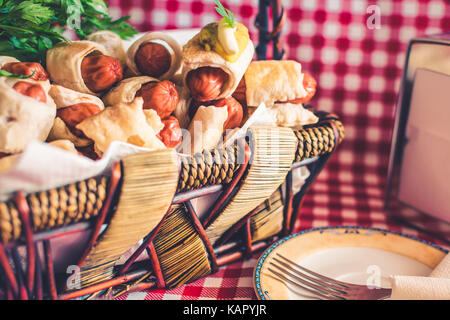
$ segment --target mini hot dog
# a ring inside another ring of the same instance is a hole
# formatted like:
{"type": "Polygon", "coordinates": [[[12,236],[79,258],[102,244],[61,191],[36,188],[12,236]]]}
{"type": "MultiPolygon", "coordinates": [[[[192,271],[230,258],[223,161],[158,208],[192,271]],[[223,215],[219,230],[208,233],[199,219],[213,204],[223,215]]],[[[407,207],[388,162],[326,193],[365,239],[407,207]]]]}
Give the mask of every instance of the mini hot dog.
{"type": "Polygon", "coordinates": [[[137,77],[134,77],[123,80],[120,83],[107,93],[103,100],[108,107],[120,103],[131,103],[136,97],[143,97],[143,105],[144,109],[154,109],[162,120],[169,117],[176,108],[179,100],[179,95],[174,84],[170,80],[159,81],[158,79],[146,76],[141,76],[137,77]]]}
{"type": "Polygon", "coordinates": [[[136,93],[136,97],[142,97],[144,101],[143,109],[154,109],[162,120],[170,116],[177,106],[179,98],[178,93],[174,84],[167,80],[159,82],[151,82],[144,85],[136,93]]]}
{"type": "Polygon", "coordinates": [[[57,117],[61,118],[68,127],[73,134],[79,137],[84,137],[83,133],[79,130],[74,127],[87,118],[93,115],[98,113],[102,110],[100,106],[92,103],[83,102],[81,103],[75,104],[67,107],[58,109],[57,112],[57,117]]]}
{"type": "Polygon", "coordinates": [[[180,69],[181,63],[181,48],[177,41],[172,37],[165,33],[159,32],[151,32],[144,35],[133,43],[127,51],[127,65],[132,75],[137,76],[144,75],[163,80],[172,79],[173,75],[180,69]],[[160,42],[167,44],[165,45],[161,44],[160,42]]]}
{"type": "Polygon", "coordinates": [[[228,52],[225,45],[220,40],[219,22],[215,22],[207,25],[183,47],[183,64],[182,77],[184,85],[190,89],[191,95],[195,100],[202,101],[217,100],[229,97],[234,92],[245,72],[253,57],[254,51],[254,47],[249,35],[247,28],[240,23],[236,23],[236,30],[232,32],[233,36],[236,41],[237,51],[233,53],[228,52]]]}
{"type": "Polygon", "coordinates": [[[41,64],[34,62],[10,62],[3,65],[1,69],[9,72],[14,74],[18,74],[30,77],[28,79],[32,80],[41,81],[45,81],[49,80],[48,74],[42,66],[41,64]]]}
{"type": "Polygon", "coordinates": [[[105,54],[109,56],[113,57],[120,61],[120,62],[124,67],[126,64],[126,53],[124,49],[123,42],[119,35],[114,32],[107,30],[99,30],[87,36],[87,40],[101,44],[106,50],[105,54]]]}
{"type": "Polygon", "coordinates": [[[151,109],[147,110],[143,110],[143,99],[139,97],[128,104],[124,103],[119,103],[113,106],[106,108],[101,112],[89,117],[75,127],[80,130],[88,137],[94,141],[94,150],[100,156],[105,152],[113,141],[120,141],[129,143],[141,147],[153,149],[162,149],[166,148],[164,144],[156,135],[162,130],[164,126],[155,111],[151,109]]]}
{"type": "Polygon", "coordinates": [[[171,116],[162,120],[164,127],[156,136],[163,142],[165,146],[169,148],[173,148],[179,145],[182,140],[182,132],[178,121],[175,117],[171,116]]]}
{"type": "Polygon", "coordinates": [[[95,55],[91,56],[88,56],[83,59],[81,65],[81,72],[83,80],[88,88],[92,91],[96,93],[104,91],[112,87],[112,86],[123,78],[123,69],[121,63],[116,59],[110,56],[102,55],[95,55]]]}
{"type": "Polygon", "coordinates": [[[142,74],[153,77],[158,78],[164,74],[169,70],[171,62],[171,56],[169,51],[162,45],[158,43],[151,43],[146,43],[140,46],[135,56],[135,62],[138,69],[142,74]]]}
{"type": "Polygon", "coordinates": [[[36,140],[45,141],[52,127],[56,113],[56,109],[52,99],[47,94],[48,86],[46,82],[38,82],[31,80],[19,80],[12,78],[0,77],[0,153],[14,154],[23,151],[27,144],[32,140],[36,140]]]}
{"type": "Polygon", "coordinates": [[[300,63],[293,61],[279,61],[270,60],[266,61],[255,61],[251,63],[235,92],[233,94],[234,98],[244,105],[255,107],[263,102],[269,106],[275,103],[306,103],[315,95],[317,83],[313,77],[307,73],[302,72],[300,63]]]}
{"type": "Polygon", "coordinates": [[[123,78],[123,70],[122,66],[118,60],[107,55],[106,50],[101,44],[89,41],[74,41],[72,42],[63,42],[59,43],[47,51],[47,71],[53,83],[83,93],[100,96],[106,90],[110,88],[117,82],[123,78]]]}
{"type": "Polygon", "coordinates": [[[220,95],[222,93],[223,87],[227,80],[228,76],[222,69],[210,67],[202,67],[192,71],[188,73],[186,83],[191,93],[192,98],[198,101],[208,101],[217,99],[220,95]]]}
{"type": "Polygon", "coordinates": [[[44,90],[40,84],[27,82],[25,81],[19,81],[13,85],[13,89],[18,92],[22,94],[30,97],[40,102],[45,103],[47,102],[47,96],[44,90]]]}
{"type": "Polygon", "coordinates": [[[57,112],[53,127],[49,135],[49,141],[64,139],[69,140],[78,147],[82,147],[92,144],[91,140],[87,139],[81,131],[74,127],[89,117],[98,113],[104,109],[104,106],[102,100],[95,96],[74,91],[64,87],[56,85],[52,85],[49,93],[55,102],[57,107],[57,112]]]}

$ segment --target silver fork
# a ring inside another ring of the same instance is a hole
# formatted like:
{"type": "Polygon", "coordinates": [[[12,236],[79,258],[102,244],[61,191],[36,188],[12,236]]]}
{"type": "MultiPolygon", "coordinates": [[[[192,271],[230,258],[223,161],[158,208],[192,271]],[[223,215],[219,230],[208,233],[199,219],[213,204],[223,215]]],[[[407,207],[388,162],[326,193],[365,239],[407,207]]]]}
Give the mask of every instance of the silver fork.
{"type": "Polygon", "coordinates": [[[352,284],[332,279],[328,277],[319,274],[304,267],[299,265],[280,254],[276,253],[277,257],[272,258],[269,264],[276,268],[276,270],[268,266],[268,270],[285,283],[288,283],[304,290],[315,297],[326,300],[375,300],[390,297],[392,289],[382,288],[371,288],[367,286],[352,284]]]}

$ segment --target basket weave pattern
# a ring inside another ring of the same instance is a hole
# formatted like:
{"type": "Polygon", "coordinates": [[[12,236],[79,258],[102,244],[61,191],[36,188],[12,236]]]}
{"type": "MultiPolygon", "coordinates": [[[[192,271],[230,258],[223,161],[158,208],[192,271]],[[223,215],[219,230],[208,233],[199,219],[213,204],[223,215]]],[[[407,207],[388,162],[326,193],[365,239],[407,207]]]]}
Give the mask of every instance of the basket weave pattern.
{"type": "MultiPolygon", "coordinates": [[[[115,258],[111,259],[93,255],[94,249],[107,240],[104,236],[99,237],[99,228],[107,221],[123,234],[127,234],[129,226],[121,228],[115,213],[118,207],[116,199],[120,199],[122,186],[114,172],[45,191],[31,193],[25,196],[20,192],[10,200],[0,203],[0,259],[6,252],[5,247],[16,251],[15,246],[25,244],[29,253],[27,263],[31,265],[39,264],[38,253],[33,242],[43,241],[46,269],[52,280],[48,285],[51,298],[69,299],[96,292],[106,288],[119,288],[125,283],[134,282],[125,286],[125,291],[179,286],[216,272],[220,266],[249,256],[253,253],[264,248],[278,237],[290,233],[299,210],[293,213],[293,208],[300,203],[305,191],[293,195],[289,187],[292,183],[292,175],[289,171],[286,177],[287,194],[282,195],[280,188],[272,189],[259,206],[256,202],[240,213],[233,201],[251,180],[245,182],[252,170],[258,169],[248,162],[254,152],[245,142],[223,149],[214,149],[188,157],[178,155],[179,174],[174,181],[177,195],[183,195],[182,200],[173,204],[157,225],[147,236],[144,241],[121,268],[114,267],[114,260],[125,246],[115,250],[115,258]],[[83,255],[92,256],[88,266],[83,266],[81,274],[82,286],[81,290],[64,290],[58,293],[53,272],[51,248],[47,232],[55,236],[66,233],[64,228],[74,226],[81,222],[87,223],[95,229],[83,255]],[[202,196],[202,188],[221,184],[221,194],[209,214],[210,221],[200,221],[190,202],[194,198],[202,196]],[[222,220],[221,213],[228,212],[232,209],[239,213],[224,229],[219,222],[219,234],[210,239],[211,226],[222,220]],[[134,260],[145,250],[150,260],[140,272],[135,270],[140,264],[134,260]],[[244,150],[246,161],[240,162],[244,150]]],[[[321,112],[316,112],[319,122],[284,136],[282,144],[286,146],[290,144],[294,154],[287,157],[284,150],[284,158],[292,162],[293,168],[300,166],[302,161],[317,162],[310,177],[302,190],[306,190],[343,138],[344,127],[336,116],[321,112]]],[[[10,267],[7,258],[0,261],[12,289],[9,294],[20,296],[20,283],[24,284],[23,280],[15,281],[14,271],[18,267],[10,267]]],[[[34,281],[34,272],[28,267],[27,272],[29,281],[34,281]]],[[[154,195],[158,193],[158,180],[154,180],[154,195]]],[[[263,130],[253,130],[258,136],[263,130]]],[[[42,293],[42,286],[34,288],[42,293]]],[[[278,132],[286,132],[285,128],[280,128],[278,132]]],[[[284,163],[287,170],[292,165],[284,163]]],[[[32,283],[27,284],[33,289],[32,283]]],[[[146,166],[151,166],[152,160],[146,166]]]]}
{"type": "MultiPolygon", "coordinates": [[[[33,232],[37,232],[52,229],[82,221],[87,221],[96,216],[103,205],[110,176],[99,176],[57,188],[27,195],[27,199],[31,212],[33,232]]],[[[240,166],[237,160],[238,152],[237,147],[229,147],[224,150],[220,149],[215,149],[196,154],[189,158],[180,157],[181,167],[177,193],[184,192],[216,184],[229,184],[240,166]]],[[[293,131],[298,140],[298,145],[295,160],[297,162],[325,154],[330,153],[343,138],[344,130],[342,123],[335,117],[329,115],[314,126],[293,131]],[[338,134],[338,141],[335,140],[338,134]]],[[[21,225],[16,205],[12,199],[6,202],[0,202],[0,238],[3,244],[19,240],[22,234],[21,225]]]]}

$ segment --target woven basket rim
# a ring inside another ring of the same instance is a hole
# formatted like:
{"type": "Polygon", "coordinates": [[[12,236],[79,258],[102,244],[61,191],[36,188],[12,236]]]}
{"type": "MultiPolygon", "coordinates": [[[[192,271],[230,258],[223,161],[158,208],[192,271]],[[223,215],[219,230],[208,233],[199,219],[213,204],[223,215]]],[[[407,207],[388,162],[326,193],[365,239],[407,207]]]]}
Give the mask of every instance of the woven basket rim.
{"type": "MultiPolygon", "coordinates": [[[[330,132],[330,122],[336,122],[338,126],[342,126],[338,116],[327,112],[314,110],[309,104],[304,106],[309,109],[320,119],[317,123],[305,126],[298,130],[294,130],[299,138],[309,135],[308,131],[313,130],[318,130],[327,127],[330,132]]],[[[229,181],[225,180],[219,183],[211,183],[195,188],[184,190],[177,189],[175,196],[184,194],[188,196],[190,191],[194,197],[202,194],[202,189],[210,193],[211,186],[222,186],[211,192],[220,192],[229,181]]],[[[72,221],[63,225],[46,228],[35,232],[36,235],[43,232],[55,231],[62,228],[67,228],[74,227],[77,223],[86,223],[96,217],[92,216],[88,218],[80,221],[72,221]]],[[[31,193],[26,196],[48,193],[55,190],[68,187],[81,182],[105,177],[109,177],[110,173],[106,173],[80,181],[47,190],[41,190],[37,192],[31,193]]],[[[340,131],[334,133],[339,136],[333,136],[335,141],[328,142],[332,146],[331,150],[325,149],[322,150],[322,154],[317,154],[319,155],[331,153],[342,140],[342,135],[340,131]]],[[[309,163],[308,160],[312,160],[318,156],[306,157],[297,161],[293,161],[292,168],[298,167],[300,163],[309,163]]],[[[9,245],[17,243],[22,243],[23,231],[20,235],[5,243],[5,244],[9,245]]],[[[228,174],[231,173],[234,175],[239,167],[238,164],[232,168],[228,168],[228,174]]],[[[202,161],[201,153],[192,155],[189,157],[202,161]]],[[[208,165],[203,162],[203,163],[192,165],[192,167],[207,167],[208,165]]],[[[13,198],[3,202],[4,204],[13,203],[13,198]]],[[[215,149],[219,152],[226,153],[226,150],[222,149],[215,149]]],[[[179,176],[179,181],[181,181],[182,175],[181,170],[179,176]]],[[[185,156],[177,153],[179,159],[185,156]]],[[[88,227],[86,224],[82,224],[81,226],[88,227]]],[[[226,167],[233,167],[225,164],[226,167]]],[[[312,141],[313,144],[318,141],[312,141]]],[[[190,174],[188,172],[184,174],[190,174]]]]}

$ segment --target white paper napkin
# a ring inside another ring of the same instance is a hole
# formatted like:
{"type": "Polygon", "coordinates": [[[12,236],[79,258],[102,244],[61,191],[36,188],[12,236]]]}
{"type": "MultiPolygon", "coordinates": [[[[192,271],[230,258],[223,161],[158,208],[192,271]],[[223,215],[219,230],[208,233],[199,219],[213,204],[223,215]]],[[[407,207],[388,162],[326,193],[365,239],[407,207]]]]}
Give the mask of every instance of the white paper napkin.
{"type": "Polygon", "coordinates": [[[16,190],[21,190],[27,193],[50,189],[93,177],[101,174],[110,167],[112,163],[127,155],[144,151],[150,151],[150,149],[142,148],[126,143],[117,141],[112,142],[106,152],[100,160],[95,161],[83,156],[78,155],[38,141],[31,141],[27,146],[24,152],[19,156],[11,170],[0,175],[0,201],[7,200],[16,190]]]}
{"type": "Polygon", "coordinates": [[[428,277],[408,276],[391,276],[392,286],[392,293],[390,298],[396,300],[450,300],[450,256],[448,253],[444,258],[430,274],[428,277]]]}

